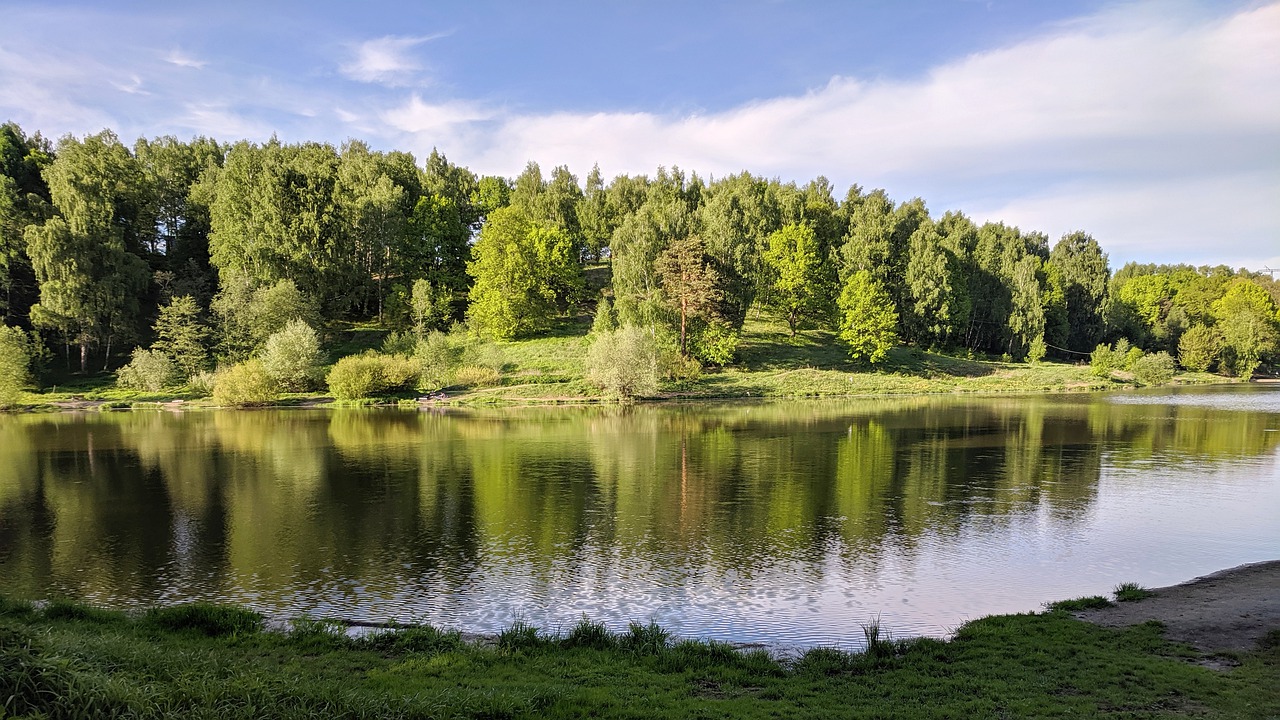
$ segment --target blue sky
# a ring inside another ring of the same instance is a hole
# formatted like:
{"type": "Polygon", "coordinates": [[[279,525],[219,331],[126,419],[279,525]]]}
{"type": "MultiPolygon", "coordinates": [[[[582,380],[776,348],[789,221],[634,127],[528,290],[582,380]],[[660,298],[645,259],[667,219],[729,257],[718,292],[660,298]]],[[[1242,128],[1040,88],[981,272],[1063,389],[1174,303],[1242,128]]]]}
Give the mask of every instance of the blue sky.
{"type": "Polygon", "coordinates": [[[114,129],[123,137],[206,134],[222,139],[365,140],[378,149],[408,149],[421,157],[435,147],[478,172],[515,175],[530,158],[549,167],[566,163],[581,178],[597,161],[605,174],[646,173],[671,164],[715,176],[742,170],[802,182],[822,173],[842,190],[851,183],[885,188],[899,201],[921,195],[936,216],[949,209],[1058,236],[1078,228],[1091,232],[1111,254],[1113,268],[1129,260],[1280,267],[1280,3],[1247,1],[1075,2],[944,0],[928,2],[685,2],[255,3],[240,2],[0,3],[0,116],[52,137],[114,129]]]}

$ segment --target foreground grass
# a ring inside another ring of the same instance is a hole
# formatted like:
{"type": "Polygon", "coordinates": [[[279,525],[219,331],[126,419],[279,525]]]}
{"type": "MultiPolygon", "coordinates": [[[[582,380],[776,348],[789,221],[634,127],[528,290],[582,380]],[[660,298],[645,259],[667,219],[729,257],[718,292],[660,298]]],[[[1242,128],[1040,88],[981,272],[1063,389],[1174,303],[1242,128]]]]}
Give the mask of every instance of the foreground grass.
{"type": "Polygon", "coordinates": [[[550,637],[519,623],[489,644],[468,643],[455,633],[419,627],[352,639],[319,622],[295,623],[292,633],[260,632],[258,616],[233,608],[188,605],[131,617],[68,603],[53,603],[38,612],[20,603],[4,603],[0,616],[0,717],[246,717],[607,718],[770,717],[808,718],[1019,717],[1273,717],[1280,713],[1280,640],[1249,654],[1231,672],[1212,671],[1189,662],[1196,653],[1164,642],[1155,623],[1116,631],[1079,622],[1063,611],[984,618],[961,627],[952,641],[873,642],[864,653],[817,648],[790,662],[708,641],[671,641],[659,627],[635,625],[619,636],[585,620],[566,634],[550,637]]]}
{"type": "MultiPolygon", "coordinates": [[[[755,316],[746,323],[735,361],[726,367],[706,370],[698,377],[667,383],[660,395],[647,400],[827,397],[939,393],[1026,393],[1094,391],[1135,387],[1132,377],[1122,372],[1105,379],[1092,375],[1087,364],[1052,362],[1032,364],[961,358],[904,347],[894,349],[885,362],[871,368],[850,362],[846,350],[829,331],[807,331],[791,337],[783,323],[755,316]]],[[[500,380],[488,386],[447,388],[445,402],[462,405],[511,405],[545,403],[582,403],[606,400],[584,377],[591,319],[584,315],[563,319],[542,337],[492,345],[502,364],[500,380]]],[[[53,409],[84,401],[114,407],[155,404],[179,400],[198,406],[211,402],[183,389],[152,393],[115,387],[114,373],[70,379],[41,393],[27,393],[22,401],[28,409],[53,409]]],[[[387,331],[366,323],[336,331],[331,349],[334,358],[379,347],[387,331]]],[[[1206,373],[1181,373],[1174,384],[1228,383],[1229,379],[1206,373]]],[[[277,405],[326,402],[322,393],[284,395],[277,405]]],[[[390,402],[413,398],[414,392],[401,397],[379,399],[390,402]]]]}

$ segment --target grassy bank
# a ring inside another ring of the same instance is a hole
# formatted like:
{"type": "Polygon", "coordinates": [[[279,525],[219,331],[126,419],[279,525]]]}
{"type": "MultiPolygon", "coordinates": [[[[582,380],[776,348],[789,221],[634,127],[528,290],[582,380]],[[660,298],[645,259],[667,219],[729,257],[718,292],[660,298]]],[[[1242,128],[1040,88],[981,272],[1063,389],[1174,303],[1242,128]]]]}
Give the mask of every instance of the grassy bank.
{"type": "MultiPolygon", "coordinates": [[[[734,362],[722,368],[708,368],[696,377],[667,382],[657,396],[643,400],[827,397],[935,393],[1029,393],[1094,391],[1137,386],[1130,375],[1118,371],[1108,378],[1093,376],[1087,364],[1048,361],[1032,364],[952,356],[904,347],[893,349],[885,362],[870,368],[849,361],[846,350],[829,331],[807,331],[790,338],[785,326],[766,317],[748,320],[734,362]]],[[[439,403],[465,405],[599,402],[607,399],[584,378],[590,326],[588,317],[565,319],[544,338],[494,343],[488,349],[502,366],[497,381],[482,386],[454,385],[437,395],[439,403]]],[[[56,409],[83,402],[123,407],[181,401],[199,406],[210,401],[183,389],[154,393],[117,388],[113,373],[64,379],[63,384],[23,397],[28,409],[56,409]]],[[[380,345],[386,331],[367,326],[354,326],[339,334],[335,347],[336,355],[354,354],[380,345]]],[[[1199,384],[1231,382],[1230,378],[1204,373],[1180,373],[1173,384],[1199,384]]],[[[283,395],[278,405],[327,403],[324,393],[283,395]]],[[[382,401],[413,400],[415,393],[382,401]]]]}
{"type": "Polygon", "coordinates": [[[790,662],[712,642],[672,640],[658,627],[634,625],[627,633],[611,634],[589,621],[553,637],[519,624],[489,642],[467,642],[458,634],[427,628],[404,629],[353,639],[320,622],[299,622],[288,632],[263,632],[258,617],[240,609],[188,606],[129,616],[57,601],[38,611],[25,604],[8,602],[0,615],[0,717],[419,717],[442,718],[935,717],[1273,717],[1280,713],[1280,632],[1272,632],[1258,650],[1239,656],[1240,665],[1224,673],[1196,665],[1197,652],[1165,642],[1156,623],[1114,631],[1075,620],[1064,610],[985,618],[964,625],[949,642],[923,639],[898,643],[875,637],[864,653],[817,648],[790,662]]]}

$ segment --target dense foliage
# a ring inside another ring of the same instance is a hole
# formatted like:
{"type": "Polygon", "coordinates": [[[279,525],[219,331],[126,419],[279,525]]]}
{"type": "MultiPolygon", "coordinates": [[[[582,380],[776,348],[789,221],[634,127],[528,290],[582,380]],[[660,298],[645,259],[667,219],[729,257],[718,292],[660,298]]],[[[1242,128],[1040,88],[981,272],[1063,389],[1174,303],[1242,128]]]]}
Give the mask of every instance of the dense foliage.
{"type": "MultiPolygon", "coordinates": [[[[1247,377],[1280,361],[1280,285],[1266,275],[1220,267],[1128,265],[1113,274],[1099,241],[1080,231],[1057,240],[999,223],[977,224],[958,211],[934,217],[920,198],[896,203],[883,191],[852,186],[840,201],[825,177],[800,186],[743,173],[709,181],[676,168],[606,181],[594,167],[583,184],[563,165],[546,176],[535,162],[514,179],[478,176],[434,151],[422,165],[408,153],[375,151],[357,140],[343,144],[157,139],[126,145],[110,131],[52,143],[9,123],[0,127],[0,322],[32,333],[31,355],[44,358],[35,380],[124,366],[140,347],[167,357],[179,381],[255,357],[279,361],[281,345],[264,357],[268,340],[299,319],[317,333],[316,366],[353,352],[332,346],[335,323],[368,322],[413,335],[395,354],[414,355],[414,342],[464,320],[470,333],[497,339],[536,338],[557,326],[557,317],[589,315],[599,297],[608,300],[597,335],[631,325],[675,336],[686,358],[717,365],[733,363],[748,313],[767,311],[786,322],[792,338],[803,329],[829,329],[854,359],[876,362],[896,343],[961,355],[1082,361],[1092,349],[1123,340],[1147,353],[1164,351],[1188,369],[1247,377]]],[[[431,370],[418,378],[422,387],[441,387],[458,367],[438,343],[424,355],[431,370]]],[[[312,380],[275,373],[283,388],[302,389],[312,380]]],[[[1113,369],[1130,371],[1137,356],[1116,361],[1113,369]]]]}

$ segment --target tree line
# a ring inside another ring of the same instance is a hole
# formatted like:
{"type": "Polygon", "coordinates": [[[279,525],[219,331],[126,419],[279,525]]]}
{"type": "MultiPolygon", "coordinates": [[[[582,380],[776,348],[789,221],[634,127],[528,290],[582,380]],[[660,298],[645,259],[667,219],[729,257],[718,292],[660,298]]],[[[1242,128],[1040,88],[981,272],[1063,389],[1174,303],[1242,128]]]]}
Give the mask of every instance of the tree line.
{"type": "Polygon", "coordinates": [[[1279,290],[1270,277],[1222,268],[1128,264],[1113,275],[1100,243],[1083,231],[1056,240],[994,221],[979,225],[959,211],[933,217],[921,198],[896,203],[883,191],[852,186],[841,198],[826,177],[800,185],[745,173],[710,179],[672,167],[649,175],[620,175],[606,183],[597,166],[581,182],[565,165],[545,174],[535,162],[514,179],[478,175],[433,151],[421,166],[408,152],[377,152],[355,139],[344,144],[145,139],[128,146],[110,131],[51,142],[10,123],[0,126],[0,310],[9,340],[52,365],[54,356],[82,372],[116,365],[135,348],[150,348],[191,376],[204,368],[247,360],[295,319],[315,329],[332,320],[372,319],[419,335],[457,323],[499,339],[537,336],[567,312],[594,311],[600,326],[666,328],[684,358],[711,365],[729,363],[749,312],[772,312],[794,333],[815,327],[833,330],[857,360],[877,363],[894,344],[1016,359],[1079,358],[1121,338],[1140,347],[1186,355],[1195,368],[1245,373],[1276,357],[1279,290]],[[588,290],[587,269],[604,265],[608,278],[603,290],[588,290]]]}

